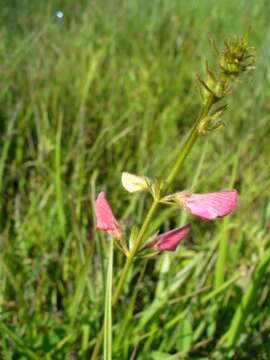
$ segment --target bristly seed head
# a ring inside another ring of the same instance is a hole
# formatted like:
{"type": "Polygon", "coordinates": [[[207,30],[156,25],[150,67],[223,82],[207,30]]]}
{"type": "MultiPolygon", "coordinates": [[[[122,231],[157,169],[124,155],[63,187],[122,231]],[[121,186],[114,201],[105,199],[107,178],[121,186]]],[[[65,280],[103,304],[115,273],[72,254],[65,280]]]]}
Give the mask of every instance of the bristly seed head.
{"type": "Polygon", "coordinates": [[[231,81],[236,81],[239,76],[243,73],[255,68],[254,63],[255,65],[254,47],[249,46],[245,36],[240,38],[236,36],[230,41],[225,42],[225,50],[220,54],[219,59],[219,64],[223,77],[231,81]]]}
{"type": "Polygon", "coordinates": [[[207,76],[205,80],[199,78],[202,88],[203,103],[206,104],[210,95],[214,103],[218,102],[230,93],[231,89],[230,83],[233,82],[238,81],[239,77],[244,73],[255,68],[255,61],[254,48],[249,45],[246,39],[247,36],[239,37],[235,36],[233,39],[225,42],[225,48],[223,51],[219,51],[214,41],[211,41],[217,55],[217,59],[219,70],[216,74],[209,70],[208,63],[206,63],[206,68],[207,76]]]}

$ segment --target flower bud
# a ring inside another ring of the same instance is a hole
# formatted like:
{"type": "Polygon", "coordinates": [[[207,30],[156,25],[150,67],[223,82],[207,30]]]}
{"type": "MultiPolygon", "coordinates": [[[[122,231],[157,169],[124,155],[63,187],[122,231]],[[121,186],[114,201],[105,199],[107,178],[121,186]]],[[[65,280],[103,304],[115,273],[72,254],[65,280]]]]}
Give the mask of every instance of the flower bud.
{"type": "Polygon", "coordinates": [[[104,192],[101,192],[98,196],[94,206],[97,222],[97,228],[101,230],[107,231],[108,233],[114,237],[121,238],[123,237],[123,230],[119,224],[118,223],[113,214],[109,204],[106,199],[104,192]]]}
{"type": "Polygon", "coordinates": [[[127,172],[123,172],[122,175],[121,179],[123,187],[129,192],[131,193],[140,192],[146,190],[148,187],[148,182],[147,184],[148,178],[135,175],[132,174],[127,172]]]}
{"type": "Polygon", "coordinates": [[[184,226],[159,235],[154,236],[151,240],[148,245],[148,247],[151,247],[156,250],[161,251],[174,251],[177,247],[181,241],[189,231],[191,227],[191,224],[188,224],[184,226]]]}

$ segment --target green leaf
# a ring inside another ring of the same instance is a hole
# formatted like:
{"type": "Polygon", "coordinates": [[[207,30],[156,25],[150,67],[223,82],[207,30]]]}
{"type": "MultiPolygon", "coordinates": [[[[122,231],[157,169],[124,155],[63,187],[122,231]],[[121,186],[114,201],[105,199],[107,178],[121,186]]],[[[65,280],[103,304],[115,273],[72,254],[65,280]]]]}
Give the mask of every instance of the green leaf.
{"type": "Polygon", "coordinates": [[[151,358],[151,359],[156,360],[167,360],[169,356],[170,358],[171,354],[163,352],[157,351],[155,351],[150,354],[151,358]]]}

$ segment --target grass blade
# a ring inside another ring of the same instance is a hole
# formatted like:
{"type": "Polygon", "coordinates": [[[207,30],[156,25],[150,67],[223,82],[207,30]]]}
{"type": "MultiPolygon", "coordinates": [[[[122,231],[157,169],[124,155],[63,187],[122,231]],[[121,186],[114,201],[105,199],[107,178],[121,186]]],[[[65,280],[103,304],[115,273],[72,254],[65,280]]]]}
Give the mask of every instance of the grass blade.
{"type": "Polygon", "coordinates": [[[250,283],[239,304],[235,312],[229,329],[221,340],[221,343],[225,338],[226,340],[224,348],[228,351],[232,350],[236,346],[239,339],[241,335],[244,331],[246,326],[246,321],[250,312],[252,309],[252,305],[256,304],[256,296],[259,291],[261,291],[260,286],[261,281],[265,273],[265,270],[270,260],[270,248],[265,253],[257,267],[252,278],[250,283]]]}

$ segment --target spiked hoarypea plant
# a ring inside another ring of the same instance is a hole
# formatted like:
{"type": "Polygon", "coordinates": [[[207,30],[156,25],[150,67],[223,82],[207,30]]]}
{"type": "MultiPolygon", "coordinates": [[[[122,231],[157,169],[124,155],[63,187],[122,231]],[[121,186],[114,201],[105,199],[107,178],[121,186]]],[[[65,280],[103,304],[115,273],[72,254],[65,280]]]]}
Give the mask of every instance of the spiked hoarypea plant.
{"type": "MultiPolygon", "coordinates": [[[[114,216],[103,191],[99,194],[95,203],[95,210],[98,229],[106,231],[112,237],[111,244],[116,243],[126,256],[126,261],[110,302],[105,310],[105,324],[99,334],[91,358],[93,360],[97,359],[104,337],[104,358],[107,360],[111,359],[110,345],[112,338],[107,329],[111,329],[111,323],[106,320],[111,321],[110,307],[116,307],[131,265],[140,254],[149,257],[164,251],[174,251],[190,230],[191,224],[160,234],[156,233],[150,239],[146,238],[149,226],[161,204],[169,206],[176,205],[193,215],[208,220],[213,220],[225,216],[235,209],[237,200],[237,190],[231,190],[221,191],[203,194],[195,194],[188,190],[168,194],[184,162],[198,137],[202,135],[224,127],[222,116],[227,109],[227,104],[217,105],[226,99],[232,90],[232,83],[237,82],[241,75],[254,67],[254,60],[253,49],[248,44],[245,36],[240,38],[235,36],[231,41],[225,42],[225,48],[221,53],[213,42],[217,57],[218,69],[215,74],[206,66],[206,79],[198,78],[201,90],[202,103],[199,115],[183,144],[179,149],[179,154],[166,179],[151,179],[145,176],[138,176],[126,172],[122,173],[122,184],[127,191],[131,193],[149,191],[153,199],[152,204],[138,233],[132,241],[126,242],[124,231],[114,216]]],[[[112,255],[110,259],[109,266],[112,266],[112,255]]],[[[225,254],[219,254],[220,258],[225,254]]],[[[108,277],[113,276],[108,273],[108,277]]]]}

